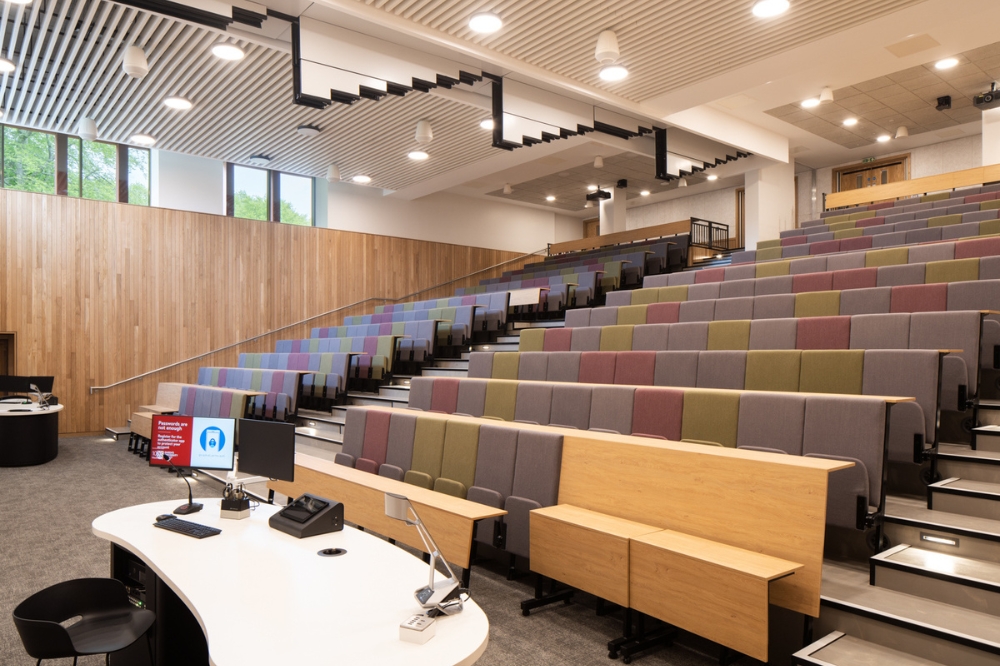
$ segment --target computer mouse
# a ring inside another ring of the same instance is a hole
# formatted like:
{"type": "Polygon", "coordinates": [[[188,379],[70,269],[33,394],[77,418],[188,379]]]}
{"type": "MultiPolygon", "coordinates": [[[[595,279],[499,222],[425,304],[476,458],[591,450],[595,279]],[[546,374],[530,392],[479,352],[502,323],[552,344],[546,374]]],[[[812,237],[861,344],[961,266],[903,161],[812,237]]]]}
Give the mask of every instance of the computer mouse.
{"type": "Polygon", "coordinates": [[[160,522],[169,519],[174,518],[175,516],[171,514],[162,514],[158,516],[155,518],[156,522],[160,522]]]}

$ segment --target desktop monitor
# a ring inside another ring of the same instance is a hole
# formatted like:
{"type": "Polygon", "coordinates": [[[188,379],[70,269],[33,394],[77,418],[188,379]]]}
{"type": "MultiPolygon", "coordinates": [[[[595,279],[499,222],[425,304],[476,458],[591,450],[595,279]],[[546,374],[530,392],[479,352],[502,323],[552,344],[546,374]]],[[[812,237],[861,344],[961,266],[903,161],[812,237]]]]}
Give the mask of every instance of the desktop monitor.
{"type": "Polygon", "coordinates": [[[149,462],[151,466],[166,466],[197,468],[207,470],[232,470],[234,466],[235,419],[163,415],[155,415],[153,419],[149,462]]]}
{"type": "Polygon", "coordinates": [[[37,386],[39,390],[45,393],[50,393],[53,388],[54,378],[51,376],[22,376],[0,375],[0,393],[28,393],[32,392],[31,385],[37,386]]]}
{"type": "Polygon", "coordinates": [[[239,472],[252,475],[290,482],[294,481],[295,425],[290,423],[244,419],[240,419],[238,430],[238,446],[239,450],[238,465],[239,472]]]}

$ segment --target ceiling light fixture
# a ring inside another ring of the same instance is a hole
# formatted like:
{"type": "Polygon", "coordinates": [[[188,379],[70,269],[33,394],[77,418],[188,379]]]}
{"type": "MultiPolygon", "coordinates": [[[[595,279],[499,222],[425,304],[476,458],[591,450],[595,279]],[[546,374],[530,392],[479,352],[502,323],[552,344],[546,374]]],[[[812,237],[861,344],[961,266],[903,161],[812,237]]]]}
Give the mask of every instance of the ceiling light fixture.
{"type": "Polygon", "coordinates": [[[79,123],[78,130],[78,136],[87,141],[93,141],[97,139],[98,135],[98,130],[95,120],[88,118],[82,118],[79,123]]]}
{"type": "Polygon", "coordinates": [[[512,194],[512,188],[510,184],[506,182],[503,188],[503,194],[508,195],[512,194]]]}
{"type": "Polygon", "coordinates": [[[876,140],[880,143],[884,143],[889,141],[891,140],[891,136],[887,134],[883,134],[879,136],[878,136],[876,140]]]}
{"type": "Polygon", "coordinates": [[[685,178],[681,177],[678,181],[678,187],[687,187],[688,184],[685,178]]]}
{"type": "Polygon", "coordinates": [[[945,70],[950,69],[956,66],[959,62],[957,58],[951,57],[940,60],[935,63],[935,68],[939,70],[945,70]]]}
{"type": "Polygon", "coordinates": [[[8,74],[14,72],[16,69],[16,64],[12,61],[6,58],[0,57],[0,74],[8,74]]]}
{"type": "Polygon", "coordinates": [[[18,5],[26,5],[31,4],[32,0],[3,0],[9,4],[18,5]]]}
{"type": "Polygon", "coordinates": [[[718,175],[714,174],[710,174],[706,177],[708,181],[714,181],[718,180],[718,175]]]}
{"type": "Polygon", "coordinates": [[[428,159],[429,154],[424,151],[420,150],[413,150],[408,153],[408,158],[415,161],[422,161],[428,159]]]}
{"type": "Polygon", "coordinates": [[[789,0],[760,0],[753,5],[752,13],[759,18],[771,18],[782,14],[788,10],[790,5],[789,0]]]}
{"type": "Polygon", "coordinates": [[[185,98],[177,96],[172,96],[164,99],[163,102],[165,106],[172,109],[182,111],[190,110],[193,106],[192,102],[185,98]]]}
{"type": "Polygon", "coordinates": [[[211,53],[222,60],[233,61],[237,61],[242,60],[245,56],[245,52],[239,47],[234,44],[228,43],[218,43],[211,48],[211,53]]]}
{"type": "Polygon", "coordinates": [[[587,190],[593,192],[599,190],[598,185],[592,184],[587,186],[587,190]]]}
{"type": "Polygon", "coordinates": [[[490,12],[480,12],[473,15],[469,20],[469,28],[473,31],[482,34],[491,34],[501,29],[503,25],[503,21],[497,14],[490,12]]]}
{"type": "Polygon", "coordinates": [[[834,100],[833,90],[829,87],[824,87],[821,91],[819,98],[819,102],[822,104],[833,102],[834,100]]]}
{"type": "Polygon", "coordinates": [[[135,134],[131,136],[130,140],[134,143],[144,146],[150,146],[154,145],[158,140],[148,134],[139,134],[135,134]]]}
{"type": "Polygon", "coordinates": [[[329,182],[339,182],[341,179],[341,174],[339,168],[336,164],[331,164],[328,168],[326,177],[329,182]]]}
{"type": "Polygon", "coordinates": [[[801,107],[807,109],[816,107],[820,104],[820,100],[817,98],[809,98],[801,102],[801,107]]]}
{"type": "Polygon", "coordinates": [[[628,70],[623,65],[615,64],[620,57],[620,52],[616,32],[609,30],[604,30],[598,37],[595,49],[595,57],[602,66],[599,75],[602,80],[612,82],[622,80],[628,76],[628,70]]]}
{"type": "Polygon", "coordinates": [[[141,48],[135,45],[129,45],[125,50],[123,55],[122,64],[123,71],[130,77],[138,79],[142,79],[149,71],[148,61],[144,52],[141,48]]]}
{"type": "Polygon", "coordinates": [[[296,132],[301,135],[310,138],[317,136],[321,130],[319,126],[308,124],[299,125],[296,129],[296,132]]]}
{"type": "Polygon", "coordinates": [[[479,124],[480,128],[486,130],[490,131],[494,129],[494,122],[492,118],[482,120],[479,124]]]}
{"type": "Polygon", "coordinates": [[[265,154],[255,154],[248,157],[247,163],[253,166],[261,167],[266,166],[270,162],[272,158],[265,154]]]}
{"type": "Polygon", "coordinates": [[[904,125],[902,125],[897,128],[895,135],[896,139],[904,138],[909,136],[908,128],[904,125]]]}
{"type": "Polygon", "coordinates": [[[594,160],[594,165],[593,163],[594,168],[603,168],[604,164],[603,159],[601,156],[596,156],[594,160]]]}
{"type": "Polygon", "coordinates": [[[846,127],[852,127],[858,124],[858,119],[856,118],[851,117],[844,120],[842,124],[846,127]]]}
{"type": "Polygon", "coordinates": [[[415,140],[418,144],[425,144],[430,143],[433,139],[433,134],[430,122],[427,120],[419,120],[416,125],[415,140]]]}
{"type": "Polygon", "coordinates": [[[549,195],[545,197],[545,200],[548,202],[552,202],[556,200],[556,197],[552,195],[549,195]]]}
{"type": "Polygon", "coordinates": [[[371,182],[371,178],[366,175],[355,175],[352,179],[353,182],[360,184],[367,184],[371,182]]]}
{"type": "Polygon", "coordinates": [[[650,192],[647,190],[643,190],[639,192],[640,196],[645,197],[650,195],[650,192]]]}

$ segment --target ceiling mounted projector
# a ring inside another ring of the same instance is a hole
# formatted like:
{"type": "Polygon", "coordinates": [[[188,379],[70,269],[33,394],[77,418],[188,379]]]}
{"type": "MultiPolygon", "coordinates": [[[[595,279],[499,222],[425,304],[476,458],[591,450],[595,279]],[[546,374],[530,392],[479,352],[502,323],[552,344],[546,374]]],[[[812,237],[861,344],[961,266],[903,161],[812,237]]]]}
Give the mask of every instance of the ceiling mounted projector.
{"type": "Polygon", "coordinates": [[[131,45],[125,48],[122,63],[122,67],[125,73],[131,77],[141,79],[148,74],[149,70],[148,62],[144,52],[139,46],[131,45]]]}
{"type": "Polygon", "coordinates": [[[317,136],[321,131],[320,127],[314,125],[308,124],[304,124],[297,127],[296,130],[300,135],[311,138],[317,136]]]}
{"type": "Polygon", "coordinates": [[[415,134],[415,141],[419,144],[426,144],[432,141],[433,137],[433,134],[430,122],[427,120],[421,120],[417,122],[415,134]]]}
{"type": "Polygon", "coordinates": [[[975,96],[973,99],[974,106],[980,109],[991,109],[1000,106],[1000,91],[997,91],[995,82],[991,84],[991,89],[988,91],[975,96]]]}
{"type": "Polygon", "coordinates": [[[586,200],[593,201],[608,200],[612,198],[612,194],[610,192],[603,190],[597,190],[597,191],[586,194],[586,200]]]}
{"type": "Polygon", "coordinates": [[[97,139],[98,135],[98,130],[95,120],[88,118],[82,118],[79,123],[78,130],[78,136],[87,141],[93,141],[97,139]]]}

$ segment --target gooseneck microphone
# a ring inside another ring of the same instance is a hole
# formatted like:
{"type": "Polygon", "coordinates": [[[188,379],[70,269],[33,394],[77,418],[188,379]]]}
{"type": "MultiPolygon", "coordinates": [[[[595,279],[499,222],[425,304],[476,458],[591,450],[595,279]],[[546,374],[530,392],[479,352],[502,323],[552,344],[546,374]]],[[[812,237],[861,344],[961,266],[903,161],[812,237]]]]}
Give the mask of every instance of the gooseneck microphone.
{"type": "Polygon", "coordinates": [[[179,477],[184,479],[188,487],[188,502],[174,509],[173,513],[177,515],[186,515],[200,511],[204,506],[200,503],[194,503],[191,485],[187,478],[180,469],[174,466],[172,462],[172,456],[164,455],[168,463],[170,471],[175,472],[179,477]]]}

